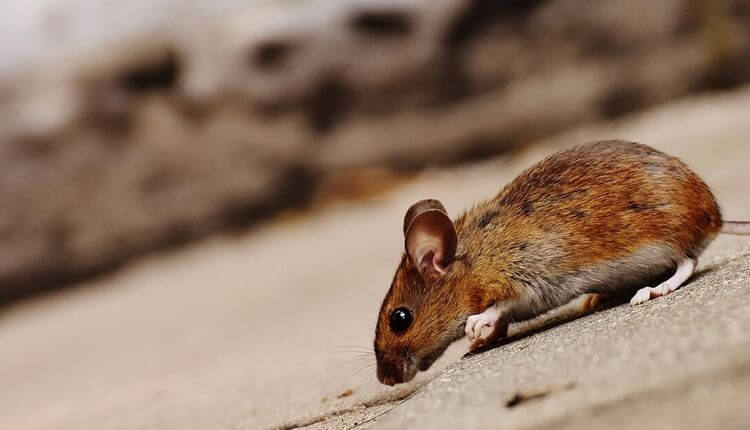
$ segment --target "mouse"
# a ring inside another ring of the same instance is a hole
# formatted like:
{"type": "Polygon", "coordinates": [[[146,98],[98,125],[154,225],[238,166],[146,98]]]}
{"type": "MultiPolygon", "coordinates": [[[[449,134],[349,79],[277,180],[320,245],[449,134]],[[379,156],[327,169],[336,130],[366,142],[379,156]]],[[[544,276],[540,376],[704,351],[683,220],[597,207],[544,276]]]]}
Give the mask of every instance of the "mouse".
{"type": "Polygon", "coordinates": [[[490,199],[475,205],[452,221],[439,199],[420,200],[407,209],[403,222],[404,252],[378,314],[374,343],[377,380],[390,386],[412,380],[418,371],[427,370],[453,342],[467,335],[473,352],[507,336],[509,323],[531,319],[580,298],[580,311],[589,312],[609,297],[630,297],[632,307],[676,291],[694,272],[698,256],[719,233],[750,234],[750,222],[723,222],[718,203],[706,183],[681,160],[641,143],[612,140],[583,144],[556,153],[528,168],[490,199]]]}

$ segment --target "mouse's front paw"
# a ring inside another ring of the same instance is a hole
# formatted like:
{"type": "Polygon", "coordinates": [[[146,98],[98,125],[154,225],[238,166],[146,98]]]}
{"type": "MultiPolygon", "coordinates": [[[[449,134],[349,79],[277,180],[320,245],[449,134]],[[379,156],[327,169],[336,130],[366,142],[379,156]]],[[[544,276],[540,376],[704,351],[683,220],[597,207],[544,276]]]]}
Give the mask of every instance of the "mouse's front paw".
{"type": "MultiPolygon", "coordinates": [[[[497,322],[498,318],[488,314],[486,313],[472,315],[468,317],[465,329],[467,337],[472,341],[482,338],[482,329],[487,328],[493,328],[497,322]]],[[[487,338],[487,334],[483,337],[487,338]]]]}
{"type": "Polygon", "coordinates": [[[497,305],[493,305],[488,308],[482,313],[469,316],[467,319],[465,330],[467,336],[471,342],[470,350],[474,351],[493,342],[498,338],[507,336],[507,332],[508,324],[503,317],[502,313],[497,305]],[[482,331],[486,328],[490,330],[482,331]]]}

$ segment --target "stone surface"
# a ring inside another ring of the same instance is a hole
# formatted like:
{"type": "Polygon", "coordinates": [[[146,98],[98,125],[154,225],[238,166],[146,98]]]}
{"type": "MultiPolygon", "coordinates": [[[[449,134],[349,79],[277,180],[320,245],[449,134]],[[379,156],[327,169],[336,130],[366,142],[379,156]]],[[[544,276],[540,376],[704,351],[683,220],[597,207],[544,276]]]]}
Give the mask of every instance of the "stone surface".
{"type": "MultiPolygon", "coordinates": [[[[452,0],[418,0],[176,1],[11,0],[0,3],[0,255],[0,301],[110,270],[130,258],[235,226],[251,224],[286,207],[304,205],[341,172],[377,167],[402,171],[480,158],[586,122],[616,117],[696,91],[734,85],[750,77],[748,0],[717,2],[682,0],[606,0],[591,4],[577,0],[511,2],[452,0]]],[[[329,192],[342,192],[336,181],[329,192]]]]}
{"type": "Polygon", "coordinates": [[[702,97],[652,110],[614,125],[590,126],[542,141],[512,155],[451,169],[433,169],[392,192],[357,204],[339,204],[302,216],[279,219],[252,232],[208,240],[172,253],[152,256],[115,274],[4,309],[0,317],[0,428],[24,429],[137,428],[212,428],[251,429],[306,424],[313,428],[348,428],[363,423],[374,428],[432,427],[445,429],[474,423],[478,428],[566,428],[637,427],[644,423],[694,428],[725,424],[729,429],[747,421],[748,367],[750,360],[750,238],[719,236],[700,261],[701,273],[675,294],[636,308],[616,307],[542,332],[486,353],[459,360],[467,345],[458,341],[428,374],[419,375],[414,383],[394,388],[379,385],[374,376],[370,351],[376,314],[402,250],[401,223],[404,209],[419,198],[440,197],[452,215],[493,193],[531,163],[560,148],[592,139],[624,138],[642,141],[683,158],[712,186],[727,218],[750,219],[750,201],[747,197],[750,123],[747,119],[750,87],[740,91],[702,97]],[[547,397],[506,408],[506,403],[514,394],[553,389],[547,397]],[[337,398],[348,389],[353,395],[337,398]]]}

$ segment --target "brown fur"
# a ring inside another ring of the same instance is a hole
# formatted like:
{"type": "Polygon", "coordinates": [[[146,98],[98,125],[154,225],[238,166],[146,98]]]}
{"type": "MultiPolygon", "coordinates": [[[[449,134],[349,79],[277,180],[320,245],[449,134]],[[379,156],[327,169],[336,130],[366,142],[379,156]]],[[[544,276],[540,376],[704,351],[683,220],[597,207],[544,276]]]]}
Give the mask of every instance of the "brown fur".
{"type": "Polygon", "coordinates": [[[458,240],[456,255],[445,274],[431,275],[421,274],[408,256],[404,256],[382,305],[376,330],[375,349],[378,362],[378,378],[385,383],[396,383],[411,379],[418,368],[425,370],[451,342],[463,336],[463,327],[469,315],[480,313],[495,302],[517,303],[510,315],[515,319],[531,318],[585,293],[608,293],[642,287],[660,277],[681,258],[698,256],[719,231],[722,225],[719,208],[707,185],[681,161],[644,145],[620,141],[604,141],[580,146],[560,152],[531,167],[502,189],[498,195],[461,215],[454,222],[458,240]],[[407,332],[396,334],[389,329],[388,319],[391,311],[401,305],[413,311],[414,320],[407,332]],[[629,260],[637,257],[646,262],[646,267],[633,267],[629,260]],[[647,267],[653,253],[654,266],[647,267]]]}

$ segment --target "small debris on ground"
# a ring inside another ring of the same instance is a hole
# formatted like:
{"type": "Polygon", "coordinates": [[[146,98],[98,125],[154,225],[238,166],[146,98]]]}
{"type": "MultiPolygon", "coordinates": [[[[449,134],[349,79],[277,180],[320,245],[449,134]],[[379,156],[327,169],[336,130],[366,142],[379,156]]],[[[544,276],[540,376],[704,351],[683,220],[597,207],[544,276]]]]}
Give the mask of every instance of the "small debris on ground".
{"type": "Polygon", "coordinates": [[[511,408],[526,402],[541,399],[553,393],[568,390],[573,388],[575,385],[573,382],[560,386],[551,387],[523,392],[524,391],[519,391],[510,398],[506,403],[506,407],[511,408]]]}
{"type": "Polygon", "coordinates": [[[352,389],[347,389],[337,395],[338,400],[339,399],[351,396],[354,392],[352,389]]]}

